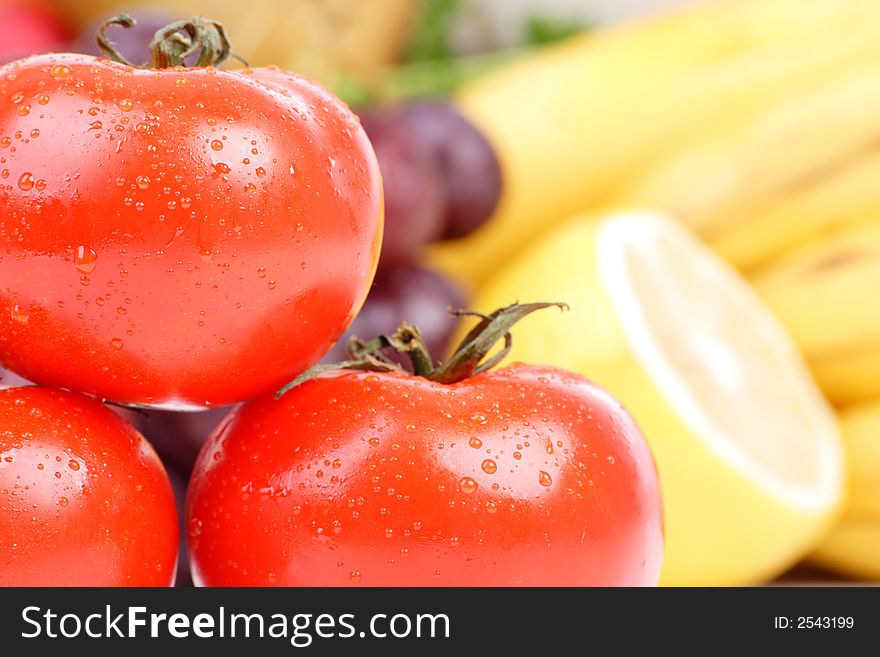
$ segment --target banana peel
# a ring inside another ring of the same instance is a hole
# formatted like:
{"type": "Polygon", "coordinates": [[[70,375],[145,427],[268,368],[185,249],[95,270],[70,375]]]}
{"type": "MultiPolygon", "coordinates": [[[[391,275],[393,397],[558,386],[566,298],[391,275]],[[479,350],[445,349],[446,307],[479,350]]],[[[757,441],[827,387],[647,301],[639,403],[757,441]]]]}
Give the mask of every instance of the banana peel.
{"type": "Polygon", "coordinates": [[[838,523],[817,547],[808,560],[818,565],[844,575],[860,579],[880,581],[880,399],[849,408],[839,414],[849,478],[843,515],[838,523]]]}
{"type": "Polygon", "coordinates": [[[458,280],[477,286],[550,227],[579,212],[611,204],[627,183],[685,144],[700,143],[745,114],[753,114],[799,90],[836,76],[856,63],[875,57],[880,35],[880,4],[855,0],[817,0],[807,4],[793,0],[732,0],[691,6],[623,26],[578,37],[520,59],[464,86],[455,99],[459,109],[485,134],[498,153],[505,180],[504,194],[495,215],[471,236],[429,247],[426,261],[458,280]]]}
{"type": "Polygon", "coordinates": [[[876,219],[855,224],[837,233],[825,233],[758,270],[749,278],[756,290],[786,328],[806,358],[822,390],[831,401],[840,406],[880,397],[880,305],[874,302],[880,283],[880,221],[876,219]]]}

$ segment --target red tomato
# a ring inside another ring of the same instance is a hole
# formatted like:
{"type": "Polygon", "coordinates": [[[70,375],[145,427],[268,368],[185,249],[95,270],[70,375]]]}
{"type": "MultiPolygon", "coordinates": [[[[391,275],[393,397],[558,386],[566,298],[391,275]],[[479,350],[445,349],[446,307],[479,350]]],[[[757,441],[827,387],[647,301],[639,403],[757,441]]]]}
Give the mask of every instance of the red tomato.
{"type": "Polygon", "coordinates": [[[171,407],[224,405],[276,388],[318,360],[342,333],[363,302],[375,270],[381,236],[382,202],[378,169],[368,141],[353,114],[333,95],[308,80],[276,70],[225,71],[210,67],[140,70],[94,57],[65,54],[30,58],[0,68],[0,361],[10,369],[40,384],[74,389],[116,401],[171,407]]]}
{"type": "Polygon", "coordinates": [[[177,555],[177,519],[173,495],[167,475],[152,448],[128,423],[96,401],[76,394],[36,387],[0,390],[0,586],[167,586],[173,581],[177,555]]]}
{"type": "Polygon", "coordinates": [[[219,426],[200,454],[188,492],[187,525],[195,581],[208,585],[572,586],[593,585],[653,585],[657,582],[662,554],[661,510],[658,483],[650,452],[633,421],[612,397],[578,375],[552,368],[517,365],[447,385],[404,374],[339,371],[305,382],[280,398],[264,397],[235,409],[219,426]]]}

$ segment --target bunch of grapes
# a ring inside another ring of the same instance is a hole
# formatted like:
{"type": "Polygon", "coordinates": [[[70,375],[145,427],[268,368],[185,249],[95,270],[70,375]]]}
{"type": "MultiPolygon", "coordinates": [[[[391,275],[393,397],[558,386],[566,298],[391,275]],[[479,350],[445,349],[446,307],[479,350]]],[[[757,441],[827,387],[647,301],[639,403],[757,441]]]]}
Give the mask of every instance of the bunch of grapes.
{"type": "Polygon", "coordinates": [[[439,100],[415,102],[394,107],[360,112],[361,122],[373,145],[384,181],[385,205],[385,229],[379,267],[373,288],[362,310],[347,332],[325,359],[327,363],[345,359],[347,338],[351,336],[367,338],[390,333],[404,320],[419,326],[433,355],[442,357],[455,325],[455,317],[438,309],[463,307],[467,300],[465,294],[452,282],[418,265],[421,249],[431,242],[461,238],[479,228],[493,212],[501,193],[501,172],[495,153],[482,134],[448,103],[439,100]]]}

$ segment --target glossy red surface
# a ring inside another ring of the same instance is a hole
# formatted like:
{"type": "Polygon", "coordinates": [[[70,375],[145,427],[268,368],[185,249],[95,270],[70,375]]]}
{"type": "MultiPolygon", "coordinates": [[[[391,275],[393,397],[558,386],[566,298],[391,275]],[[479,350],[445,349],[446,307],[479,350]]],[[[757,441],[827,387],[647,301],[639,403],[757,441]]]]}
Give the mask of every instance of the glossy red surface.
{"type": "Polygon", "coordinates": [[[84,55],[45,55],[0,67],[0,362],[26,378],[45,385],[71,388],[115,401],[168,407],[224,405],[275,389],[318,360],[336,340],[360,308],[374,274],[380,244],[382,204],[379,174],[371,146],[351,111],[328,92],[301,77],[271,69],[231,72],[211,68],[139,70],[84,55]]]}
{"type": "Polygon", "coordinates": [[[266,396],[240,407],[223,420],[200,454],[189,489],[187,528],[195,580],[208,585],[271,585],[514,586],[655,585],[663,551],[661,505],[654,463],[644,440],[631,418],[609,394],[577,375],[550,368],[516,365],[448,386],[398,374],[336,373],[308,381],[277,400],[266,396]]]}
{"type": "Polygon", "coordinates": [[[35,387],[0,390],[0,586],[167,586],[173,581],[177,555],[178,528],[172,488],[155,452],[130,424],[96,401],[77,394],[35,387]]]}

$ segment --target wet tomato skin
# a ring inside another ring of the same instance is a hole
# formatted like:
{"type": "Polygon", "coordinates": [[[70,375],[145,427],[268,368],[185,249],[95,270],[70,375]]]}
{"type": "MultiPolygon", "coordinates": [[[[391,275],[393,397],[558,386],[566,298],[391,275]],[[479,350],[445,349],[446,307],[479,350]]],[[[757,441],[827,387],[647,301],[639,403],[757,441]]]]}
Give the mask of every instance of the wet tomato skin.
{"type": "Polygon", "coordinates": [[[276,400],[264,397],[236,408],[218,427],[200,454],[188,492],[187,531],[196,580],[205,585],[380,586],[512,586],[655,585],[662,556],[662,523],[658,485],[652,457],[636,425],[612,397],[580,376],[550,368],[515,365],[456,384],[443,385],[399,374],[339,372],[308,381],[276,400]]]}
{"type": "Polygon", "coordinates": [[[98,402],[77,394],[37,387],[25,387],[0,390],[0,586],[168,586],[174,579],[177,556],[177,519],[172,490],[167,475],[154,451],[130,424],[98,402]]]}
{"type": "Polygon", "coordinates": [[[378,170],[371,147],[352,112],[328,92],[301,77],[268,68],[231,72],[212,68],[140,70],[84,55],[35,56],[0,68],[0,363],[40,384],[70,388],[116,401],[146,405],[213,406],[236,402],[278,387],[316,361],[340,335],[361,306],[375,270],[381,236],[382,203],[378,170]]]}

